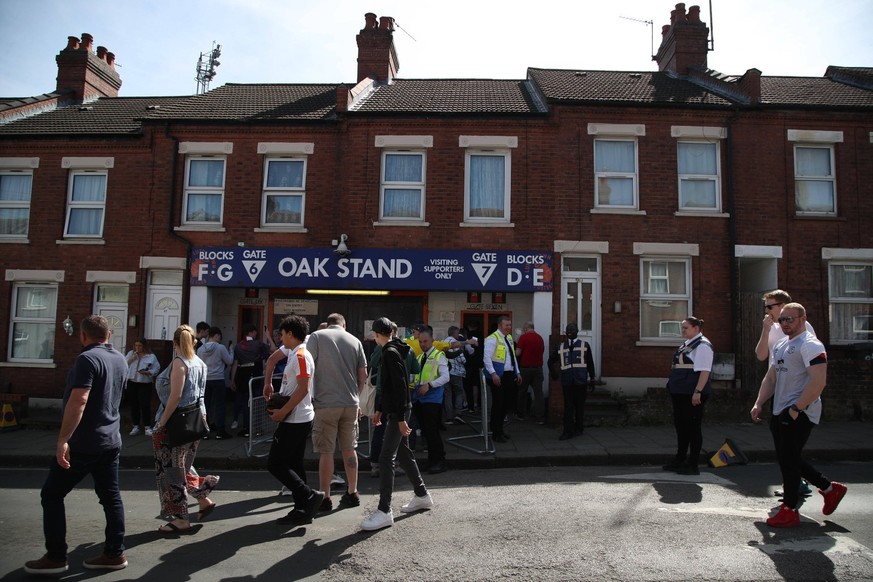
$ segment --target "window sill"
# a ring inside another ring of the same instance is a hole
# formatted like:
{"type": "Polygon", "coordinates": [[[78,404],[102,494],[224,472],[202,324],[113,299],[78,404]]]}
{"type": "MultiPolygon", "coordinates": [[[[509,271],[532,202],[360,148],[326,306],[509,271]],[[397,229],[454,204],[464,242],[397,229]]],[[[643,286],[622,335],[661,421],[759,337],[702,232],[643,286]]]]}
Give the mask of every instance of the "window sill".
{"type": "Polygon", "coordinates": [[[106,243],[104,239],[60,239],[56,240],[56,244],[61,245],[105,245],[106,243]]]}
{"type": "Polygon", "coordinates": [[[516,224],[509,222],[463,222],[458,224],[460,227],[475,228],[514,228],[516,224]]]}
{"type": "Polygon", "coordinates": [[[847,222],[847,218],[838,216],[834,214],[795,214],[794,218],[798,220],[818,220],[838,222],[847,222]]]}
{"type": "Polygon", "coordinates": [[[30,244],[29,239],[25,238],[0,238],[0,244],[30,244]]]}
{"type": "Polygon", "coordinates": [[[392,226],[409,227],[426,227],[430,226],[430,223],[422,220],[381,220],[373,223],[373,226],[392,227],[392,226]]]}
{"type": "Polygon", "coordinates": [[[712,211],[676,211],[673,216],[682,217],[692,217],[715,218],[730,218],[730,214],[712,211]]]}
{"type": "Polygon", "coordinates": [[[615,208],[617,209],[599,208],[591,208],[590,211],[591,214],[614,214],[623,215],[644,216],[647,214],[646,211],[631,209],[623,209],[615,208]]]}
{"type": "Polygon", "coordinates": [[[10,368],[14,367],[23,368],[32,368],[53,369],[57,368],[57,364],[53,362],[40,363],[24,362],[16,362],[0,362],[0,368],[10,368]]]}
{"type": "Polygon", "coordinates": [[[218,232],[222,233],[227,231],[223,226],[218,226],[204,225],[202,226],[188,225],[187,225],[173,227],[175,232],[218,232]]]}
{"type": "Polygon", "coordinates": [[[682,337],[677,337],[661,340],[649,339],[636,341],[635,344],[638,347],[669,347],[674,348],[679,345],[684,341],[682,337]]]}
{"type": "Polygon", "coordinates": [[[306,233],[309,231],[305,227],[299,226],[264,226],[253,229],[255,233],[306,233]]]}

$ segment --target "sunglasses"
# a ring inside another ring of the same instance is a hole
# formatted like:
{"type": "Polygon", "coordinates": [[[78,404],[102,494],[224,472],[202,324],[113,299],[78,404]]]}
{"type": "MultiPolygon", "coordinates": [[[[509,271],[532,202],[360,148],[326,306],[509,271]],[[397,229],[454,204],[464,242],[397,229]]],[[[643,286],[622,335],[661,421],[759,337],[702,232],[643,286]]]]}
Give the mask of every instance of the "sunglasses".
{"type": "Polygon", "coordinates": [[[782,317],[778,318],[778,322],[781,324],[786,323],[791,323],[797,319],[796,317],[786,316],[787,317],[782,317]]]}
{"type": "Polygon", "coordinates": [[[772,304],[765,304],[764,306],[765,310],[770,310],[775,307],[777,306],[784,305],[781,303],[774,303],[772,304]]]}

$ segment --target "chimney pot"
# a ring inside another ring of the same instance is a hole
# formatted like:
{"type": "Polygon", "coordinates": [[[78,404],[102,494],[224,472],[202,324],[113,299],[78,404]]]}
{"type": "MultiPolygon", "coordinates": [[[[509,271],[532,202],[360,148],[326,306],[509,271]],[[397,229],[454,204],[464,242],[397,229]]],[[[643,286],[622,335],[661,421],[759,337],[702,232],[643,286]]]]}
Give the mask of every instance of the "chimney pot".
{"type": "Polygon", "coordinates": [[[383,30],[387,30],[392,31],[394,30],[393,24],[394,20],[392,17],[384,16],[379,18],[380,24],[379,28],[383,30]]]}
{"type": "Polygon", "coordinates": [[[670,31],[671,29],[671,25],[663,25],[662,28],[662,36],[666,36],[670,31]]]}
{"type": "Polygon", "coordinates": [[[685,19],[685,3],[677,3],[675,9],[671,13],[671,24],[675,24],[685,19]]]}
{"type": "Polygon", "coordinates": [[[106,61],[110,66],[114,67],[115,55],[111,52],[107,52],[106,55],[106,61]]]}
{"type": "Polygon", "coordinates": [[[376,14],[372,13],[365,13],[365,29],[373,29],[378,27],[377,18],[376,14]]]}
{"type": "Polygon", "coordinates": [[[97,57],[101,60],[105,61],[106,60],[107,48],[103,46],[98,46],[96,51],[97,57]]]}
{"type": "Polygon", "coordinates": [[[74,50],[78,49],[80,42],[79,38],[74,36],[68,36],[68,42],[67,47],[63,50],[74,50]]]}
{"type": "Polygon", "coordinates": [[[81,37],[82,39],[80,48],[84,50],[91,51],[93,44],[93,36],[88,33],[82,33],[81,37]]]}
{"type": "Polygon", "coordinates": [[[696,22],[694,23],[700,22],[700,6],[694,5],[689,8],[688,11],[687,20],[690,22],[696,22]]]}

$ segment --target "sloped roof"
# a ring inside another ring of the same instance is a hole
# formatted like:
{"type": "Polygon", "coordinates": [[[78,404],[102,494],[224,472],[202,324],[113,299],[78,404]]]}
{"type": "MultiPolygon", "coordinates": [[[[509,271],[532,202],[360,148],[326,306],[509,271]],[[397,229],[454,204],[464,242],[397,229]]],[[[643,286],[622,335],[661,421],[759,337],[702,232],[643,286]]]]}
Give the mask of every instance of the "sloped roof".
{"type": "Polygon", "coordinates": [[[151,113],[150,106],[164,107],[190,97],[113,97],[99,99],[80,105],[70,105],[12,122],[0,126],[0,135],[48,135],[137,134],[141,132],[142,125],[139,119],[151,113]]]}
{"type": "Polygon", "coordinates": [[[762,104],[768,105],[828,107],[873,108],[873,91],[867,90],[835,81],[828,78],[810,77],[768,77],[761,77],[761,92],[762,104]]]}
{"type": "Polygon", "coordinates": [[[545,113],[543,105],[538,105],[527,82],[523,80],[457,79],[395,79],[392,84],[377,86],[374,91],[353,107],[353,111],[363,113],[414,113],[462,115],[467,114],[520,114],[545,113]]]}
{"type": "Polygon", "coordinates": [[[529,68],[528,75],[536,84],[549,102],[581,103],[642,104],[671,104],[687,106],[729,106],[732,102],[687,80],[678,78],[665,72],[636,72],[565,70],[529,68]]]}
{"type": "Polygon", "coordinates": [[[335,113],[337,84],[236,84],[230,83],[201,95],[194,96],[153,112],[149,115],[149,119],[254,121],[289,120],[321,120],[332,118],[335,113]]]}
{"type": "Polygon", "coordinates": [[[36,96],[26,97],[0,97],[0,115],[10,110],[25,106],[29,106],[38,104],[42,102],[46,102],[54,100],[61,96],[63,93],[54,92],[36,96]]]}

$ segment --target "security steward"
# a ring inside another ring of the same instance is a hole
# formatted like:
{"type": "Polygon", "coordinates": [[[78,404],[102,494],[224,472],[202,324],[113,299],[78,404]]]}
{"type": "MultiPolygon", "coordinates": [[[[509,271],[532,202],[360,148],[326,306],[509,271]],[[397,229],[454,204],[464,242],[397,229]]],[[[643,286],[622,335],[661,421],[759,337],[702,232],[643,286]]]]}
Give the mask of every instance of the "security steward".
{"type": "Polygon", "coordinates": [[[428,447],[428,472],[432,474],[441,473],[446,470],[444,446],[440,432],[443,405],[444,387],[450,380],[446,355],[434,346],[432,327],[428,326],[419,333],[419,342],[423,353],[420,357],[420,370],[413,395],[413,411],[420,425],[428,447]]]}
{"type": "Polygon", "coordinates": [[[503,428],[508,399],[515,399],[517,387],[521,382],[522,378],[515,354],[515,346],[511,335],[512,327],[511,319],[506,316],[499,316],[497,323],[497,329],[484,340],[483,364],[492,399],[490,425],[494,442],[504,443],[508,437],[503,428]]]}
{"type": "Polygon", "coordinates": [[[584,430],[583,419],[588,389],[593,391],[596,374],[590,344],[577,338],[579,329],[575,323],[568,323],[565,330],[565,339],[551,354],[549,360],[549,368],[553,379],[560,377],[564,400],[563,431],[558,440],[567,440],[578,434],[582,434],[584,430]]]}

